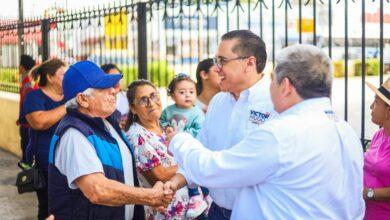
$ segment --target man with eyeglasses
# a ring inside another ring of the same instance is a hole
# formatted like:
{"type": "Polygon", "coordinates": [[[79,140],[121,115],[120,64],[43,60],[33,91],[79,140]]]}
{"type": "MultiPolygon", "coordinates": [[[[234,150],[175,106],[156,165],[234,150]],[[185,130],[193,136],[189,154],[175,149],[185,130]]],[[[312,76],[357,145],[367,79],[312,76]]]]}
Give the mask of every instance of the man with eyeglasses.
{"type": "MultiPolygon", "coordinates": [[[[204,148],[200,142],[185,133],[181,133],[172,138],[169,149],[174,156],[179,166],[183,168],[186,179],[208,187],[222,188],[229,187],[240,187],[239,194],[235,198],[231,220],[296,219],[363,219],[365,210],[363,196],[363,153],[360,141],[354,130],[333,112],[330,99],[332,87],[332,63],[328,55],[319,48],[312,45],[294,45],[281,50],[276,59],[276,65],[269,90],[275,110],[279,113],[270,120],[252,131],[241,141],[229,149],[214,151],[204,148]]],[[[170,181],[166,182],[164,188],[174,191],[186,181],[178,174],[170,181]]]]}
{"type": "MultiPolygon", "coordinates": [[[[239,142],[249,133],[254,129],[260,126],[275,114],[270,96],[269,89],[270,82],[264,78],[263,70],[265,68],[267,56],[265,44],[261,38],[248,30],[235,30],[227,33],[223,35],[214,59],[215,67],[221,79],[220,86],[222,91],[213,97],[208,108],[204,124],[198,136],[198,138],[205,147],[213,151],[218,151],[230,148],[239,142]]],[[[209,219],[213,220],[217,220],[229,219],[234,203],[239,191],[239,188],[210,188],[210,194],[213,201],[209,211],[209,219]]],[[[178,171],[184,175],[190,185],[192,181],[199,182],[190,173],[186,173],[184,167],[184,172],[178,171]]],[[[207,173],[202,179],[207,179],[207,173]]]]}
{"type": "Polygon", "coordinates": [[[49,213],[54,215],[56,219],[144,219],[144,210],[142,205],[146,205],[159,208],[166,207],[172,199],[172,195],[164,196],[163,185],[160,181],[151,189],[140,188],[136,170],[133,148],[119,127],[118,121],[113,116],[116,108],[115,87],[123,76],[119,74],[106,74],[95,64],[89,61],[82,61],[70,66],[64,75],[63,84],[63,91],[67,109],[67,113],[58,126],[51,142],[49,154],[49,213]]]}

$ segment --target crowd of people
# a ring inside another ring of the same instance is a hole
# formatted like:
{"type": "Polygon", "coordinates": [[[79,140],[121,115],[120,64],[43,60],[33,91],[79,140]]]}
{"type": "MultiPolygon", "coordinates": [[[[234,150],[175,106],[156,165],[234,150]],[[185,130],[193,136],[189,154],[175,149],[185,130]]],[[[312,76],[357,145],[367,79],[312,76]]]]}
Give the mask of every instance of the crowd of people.
{"type": "Polygon", "coordinates": [[[119,67],[111,63],[99,66],[90,61],[80,61],[68,67],[63,61],[54,58],[35,66],[35,61],[27,55],[21,56],[20,69],[22,77],[20,115],[19,120],[23,153],[22,166],[35,164],[43,174],[47,187],[36,192],[39,206],[38,219],[112,219],[208,219],[213,220],[236,219],[388,219],[390,215],[390,77],[378,88],[367,82],[367,86],[375,92],[375,99],[371,106],[372,122],[381,126],[372,139],[369,149],[364,153],[359,139],[352,128],[333,112],[331,103],[332,79],[332,61],[321,49],[310,45],[294,45],[282,49],[277,56],[276,65],[270,78],[263,73],[267,60],[266,45],[260,37],[248,30],[235,30],[222,35],[215,57],[201,61],[196,70],[196,82],[187,74],[177,74],[168,85],[167,93],[174,103],[163,108],[159,92],[150,81],[142,79],[131,82],[126,91],[120,88],[122,75],[119,67]],[[38,86],[32,86],[31,81],[36,81],[38,86]]]}

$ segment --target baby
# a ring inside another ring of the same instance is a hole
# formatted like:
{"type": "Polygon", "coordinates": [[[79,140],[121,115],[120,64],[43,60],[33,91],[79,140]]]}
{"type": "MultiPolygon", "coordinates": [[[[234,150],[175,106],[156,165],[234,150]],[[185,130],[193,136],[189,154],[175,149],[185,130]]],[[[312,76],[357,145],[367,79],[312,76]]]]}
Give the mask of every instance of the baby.
{"type": "MultiPolygon", "coordinates": [[[[173,131],[178,132],[188,132],[194,137],[196,137],[202,126],[204,119],[204,113],[200,108],[194,105],[196,101],[196,84],[187,74],[178,74],[170,83],[168,87],[168,94],[172,99],[176,103],[165,108],[160,118],[161,124],[167,132],[173,131]]],[[[188,209],[186,214],[188,218],[195,218],[203,213],[211,202],[209,195],[208,189],[200,186],[203,196],[199,191],[199,187],[188,187],[190,201],[189,199],[188,209]]]]}

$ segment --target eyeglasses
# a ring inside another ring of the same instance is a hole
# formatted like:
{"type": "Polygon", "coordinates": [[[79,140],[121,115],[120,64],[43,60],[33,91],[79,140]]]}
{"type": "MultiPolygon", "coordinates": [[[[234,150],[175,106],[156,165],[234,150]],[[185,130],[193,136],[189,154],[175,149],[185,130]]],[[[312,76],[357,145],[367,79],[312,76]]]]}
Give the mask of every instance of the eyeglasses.
{"type": "Polygon", "coordinates": [[[148,98],[148,96],[144,96],[139,99],[138,101],[134,101],[134,104],[136,104],[144,107],[149,105],[151,100],[152,101],[155,103],[160,103],[160,96],[158,92],[153,92],[153,94],[152,92],[148,98]]]}
{"type": "Polygon", "coordinates": [[[240,60],[250,58],[247,56],[245,57],[239,57],[227,59],[228,58],[219,57],[215,57],[213,58],[213,62],[218,68],[222,68],[223,66],[224,65],[229,62],[235,60],[240,60]]]}

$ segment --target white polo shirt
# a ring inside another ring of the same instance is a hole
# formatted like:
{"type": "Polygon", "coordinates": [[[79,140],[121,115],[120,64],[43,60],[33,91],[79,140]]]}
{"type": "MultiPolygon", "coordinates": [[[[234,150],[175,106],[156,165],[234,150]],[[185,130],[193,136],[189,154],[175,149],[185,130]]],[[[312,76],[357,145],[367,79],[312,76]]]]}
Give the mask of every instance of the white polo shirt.
{"type": "Polygon", "coordinates": [[[330,98],[318,98],[307,100],[295,105],[281,114],[250,132],[244,140],[229,149],[218,151],[212,151],[202,146],[200,142],[186,134],[180,133],[173,138],[170,145],[170,150],[174,155],[180,167],[185,171],[186,177],[198,184],[206,187],[219,188],[239,187],[240,189],[233,208],[232,219],[362,219],[364,215],[364,202],[362,197],[363,185],[363,153],[359,139],[351,127],[345,122],[338,119],[331,110],[330,98]]]}
{"type": "MultiPolygon", "coordinates": [[[[239,142],[251,131],[257,128],[277,113],[274,110],[269,91],[270,80],[263,78],[251,87],[241,93],[239,99],[235,100],[231,93],[221,92],[214,96],[209,105],[204,123],[197,139],[207,148],[214,151],[230,148],[239,142]]],[[[229,209],[233,208],[234,201],[238,193],[238,189],[233,188],[219,189],[209,187],[210,195],[214,202],[219,206],[229,209]]]]}

